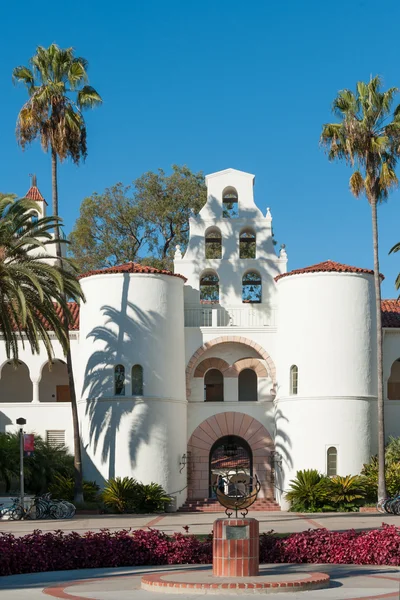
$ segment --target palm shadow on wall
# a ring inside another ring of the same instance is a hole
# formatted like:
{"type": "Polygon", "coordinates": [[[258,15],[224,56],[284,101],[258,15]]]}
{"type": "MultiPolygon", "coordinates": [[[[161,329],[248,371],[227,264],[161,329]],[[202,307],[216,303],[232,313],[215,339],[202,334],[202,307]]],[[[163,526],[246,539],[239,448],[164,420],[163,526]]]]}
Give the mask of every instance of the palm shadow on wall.
{"type": "MultiPolygon", "coordinates": [[[[145,382],[160,377],[153,369],[153,365],[144,357],[133,354],[139,339],[148,338],[150,345],[160,345],[157,336],[163,317],[151,310],[144,312],[128,300],[129,274],[124,274],[123,292],[120,310],[106,304],[101,308],[105,325],[96,327],[87,335],[87,339],[96,342],[102,342],[102,350],[95,350],[88,360],[85,369],[82,397],[86,399],[86,416],[89,421],[90,444],[97,455],[100,443],[101,460],[108,465],[108,478],[120,475],[116,469],[116,448],[117,436],[124,416],[130,413],[135,413],[129,433],[129,456],[132,469],[136,466],[138,450],[141,444],[148,444],[152,434],[152,429],[158,426],[154,414],[150,417],[147,403],[140,398],[132,398],[129,372],[134,364],[142,364],[145,382]],[[125,365],[125,396],[114,396],[114,367],[119,364],[125,365]]],[[[146,396],[146,387],[143,394],[146,396]]]]}

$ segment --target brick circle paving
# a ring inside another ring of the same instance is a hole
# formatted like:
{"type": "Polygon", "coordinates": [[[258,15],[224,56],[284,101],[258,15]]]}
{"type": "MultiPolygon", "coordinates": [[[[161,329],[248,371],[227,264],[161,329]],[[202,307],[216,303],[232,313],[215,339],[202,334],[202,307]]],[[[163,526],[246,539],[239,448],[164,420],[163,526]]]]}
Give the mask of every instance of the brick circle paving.
{"type": "Polygon", "coordinates": [[[141,580],[141,586],[144,590],[162,593],[211,594],[244,594],[284,592],[321,589],[329,587],[330,579],[329,575],[320,572],[308,573],[295,573],[276,576],[265,574],[261,571],[259,576],[234,578],[214,577],[212,571],[196,570],[164,573],[156,573],[144,575],[141,580]]]}

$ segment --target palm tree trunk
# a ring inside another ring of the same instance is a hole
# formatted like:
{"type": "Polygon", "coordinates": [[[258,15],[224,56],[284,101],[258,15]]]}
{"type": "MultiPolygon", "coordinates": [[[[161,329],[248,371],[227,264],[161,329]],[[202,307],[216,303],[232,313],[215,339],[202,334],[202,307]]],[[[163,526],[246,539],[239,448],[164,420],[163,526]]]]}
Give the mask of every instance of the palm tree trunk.
{"type": "MultiPolygon", "coordinates": [[[[58,208],[58,189],[57,166],[57,156],[56,152],[52,149],[51,153],[52,167],[52,210],[53,216],[58,217],[59,213],[58,208]]],[[[61,258],[60,232],[58,225],[56,225],[55,230],[55,235],[57,240],[56,249],[57,258],[61,258]]]]}
{"type": "Polygon", "coordinates": [[[387,496],[385,474],[385,437],[384,414],[384,396],[383,373],[383,351],[382,328],[381,305],[381,285],[379,267],[378,238],[377,207],[376,199],[372,199],[371,203],[372,215],[373,246],[374,260],[374,281],[375,289],[376,311],[377,340],[377,386],[378,384],[377,397],[378,425],[378,500],[388,497],[387,496]]]}
{"type": "MultiPolygon", "coordinates": [[[[83,492],[83,482],[82,461],[78,412],[76,399],[71,352],[69,343],[66,355],[67,369],[70,393],[73,426],[74,444],[74,503],[81,503],[84,501],[83,492]]],[[[53,148],[51,153],[52,163],[52,202],[53,216],[58,217],[58,189],[57,166],[57,155],[53,148]]],[[[60,267],[62,267],[61,257],[62,257],[59,226],[57,225],[55,231],[55,235],[57,240],[56,247],[56,253],[59,260],[60,267]]],[[[69,336],[68,323],[66,317],[64,317],[64,321],[67,337],[69,341],[69,336]]]]}

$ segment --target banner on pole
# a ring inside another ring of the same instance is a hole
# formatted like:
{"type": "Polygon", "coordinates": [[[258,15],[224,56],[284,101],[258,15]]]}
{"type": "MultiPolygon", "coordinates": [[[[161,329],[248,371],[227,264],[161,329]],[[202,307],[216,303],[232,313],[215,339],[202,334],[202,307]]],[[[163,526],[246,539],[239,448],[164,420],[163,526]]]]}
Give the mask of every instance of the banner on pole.
{"type": "Polygon", "coordinates": [[[24,434],[24,451],[27,456],[30,456],[34,451],[34,434],[24,434]]]}

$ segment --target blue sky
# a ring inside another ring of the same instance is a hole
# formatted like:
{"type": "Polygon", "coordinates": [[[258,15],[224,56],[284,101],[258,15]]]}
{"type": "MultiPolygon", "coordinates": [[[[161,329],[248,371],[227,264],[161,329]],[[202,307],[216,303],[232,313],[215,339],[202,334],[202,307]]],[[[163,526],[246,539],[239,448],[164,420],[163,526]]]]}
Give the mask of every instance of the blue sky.
{"type": "MultiPolygon", "coordinates": [[[[75,46],[77,53],[88,58],[90,82],[104,98],[103,106],[87,114],[89,157],[81,167],[65,163],[60,170],[60,211],[69,233],[77,217],[82,198],[122,180],[126,185],[146,170],[167,169],[175,162],[208,173],[231,167],[256,174],[255,198],[262,211],[270,205],[277,242],[286,243],[290,270],[329,259],[368,268],[372,266],[370,210],[366,200],[355,200],[348,191],[349,168],[329,162],[318,144],[321,125],[331,119],[330,106],[337,91],[379,73],[386,87],[400,85],[400,66],[398,44],[399,2],[387,0],[380,7],[371,0],[338,3],[330,1],[210,0],[132,0],[128,2],[82,1],[77,8],[61,2],[47,7],[22,0],[2,4],[0,11],[3,50],[0,65],[0,92],[1,98],[0,191],[23,195],[29,187],[29,173],[36,172],[41,193],[51,201],[50,157],[36,144],[24,152],[16,144],[14,132],[17,113],[25,98],[25,89],[13,87],[10,76],[14,66],[27,63],[38,45],[75,46]]],[[[395,191],[387,204],[379,208],[380,228],[381,270],[385,275],[383,297],[397,297],[393,282],[400,269],[400,254],[388,256],[389,249],[400,240],[400,193],[395,191]]]]}

